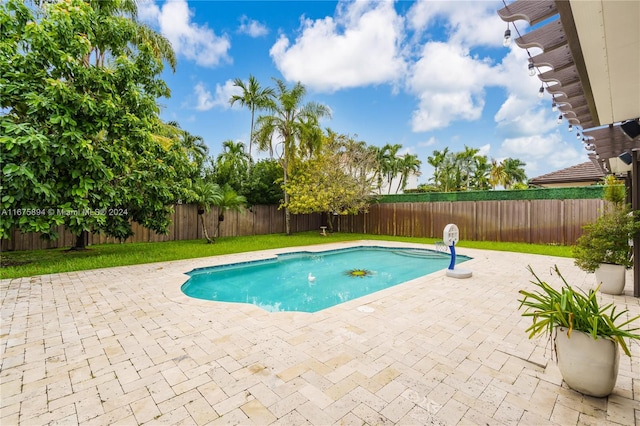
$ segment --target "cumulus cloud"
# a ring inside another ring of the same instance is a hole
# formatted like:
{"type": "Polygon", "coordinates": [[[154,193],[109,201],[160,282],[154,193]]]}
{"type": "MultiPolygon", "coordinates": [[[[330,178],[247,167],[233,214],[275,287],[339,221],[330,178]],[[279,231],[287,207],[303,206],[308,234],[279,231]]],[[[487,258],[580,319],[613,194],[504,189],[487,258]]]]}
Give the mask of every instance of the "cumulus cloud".
{"type": "Polygon", "coordinates": [[[383,1],[379,2],[356,1],[349,3],[340,3],[334,17],[313,20],[303,19],[299,36],[292,42],[286,35],[281,35],[269,52],[277,67],[287,80],[301,82],[311,88],[319,91],[332,92],[343,88],[356,87],[397,81],[402,75],[405,69],[405,63],[400,50],[400,45],[403,35],[403,19],[397,15],[392,2],[383,1]]]}
{"type": "Polygon", "coordinates": [[[166,1],[161,7],[151,2],[141,2],[139,6],[139,16],[141,20],[158,26],[161,32],[171,43],[177,55],[195,61],[199,66],[214,67],[222,63],[232,61],[228,54],[231,44],[227,35],[217,36],[214,31],[206,26],[202,26],[191,21],[193,14],[185,0],[166,1]]]}
{"type": "Polygon", "coordinates": [[[269,33],[268,28],[263,24],[255,20],[249,19],[246,15],[242,15],[240,19],[240,24],[238,28],[238,32],[242,34],[246,34],[250,36],[255,38],[263,36],[269,33]]]}
{"type": "Polygon", "coordinates": [[[199,83],[194,86],[194,91],[197,98],[195,109],[201,111],[206,111],[216,107],[227,109],[231,108],[228,100],[234,95],[241,95],[241,89],[234,85],[232,80],[227,80],[223,85],[217,84],[216,85],[214,93],[210,92],[203,83],[199,83]]]}
{"type": "Polygon", "coordinates": [[[420,58],[410,69],[407,84],[408,90],[416,95],[419,100],[418,109],[414,111],[412,119],[412,127],[414,132],[421,132],[446,127],[452,122],[459,119],[472,120],[480,118],[484,104],[484,85],[491,82],[495,77],[491,65],[486,62],[472,58],[467,50],[458,45],[439,42],[429,42],[424,45],[420,58]]]}
{"type": "Polygon", "coordinates": [[[502,45],[502,34],[500,29],[506,24],[496,15],[496,3],[473,1],[443,1],[419,0],[412,5],[407,14],[407,19],[409,28],[419,33],[426,31],[440,19],[445,19],[449,42],[465,46],[492,46],[496,47],[502,45]]]}
{"type": "Polygon", "coordinates": [[[576,164],[585,161],[585,156],[583,152],[579,152],[574,146],[564,140],[558,132],[545,135],[541,134],[514,138],[508,138],[504,140],[500,148],[500,153],[506,157],[519,158],[527,163],[525,170],[528,177],[534,177],[540,174],[540,170],[557,169],[565,168],[576,164]]]}

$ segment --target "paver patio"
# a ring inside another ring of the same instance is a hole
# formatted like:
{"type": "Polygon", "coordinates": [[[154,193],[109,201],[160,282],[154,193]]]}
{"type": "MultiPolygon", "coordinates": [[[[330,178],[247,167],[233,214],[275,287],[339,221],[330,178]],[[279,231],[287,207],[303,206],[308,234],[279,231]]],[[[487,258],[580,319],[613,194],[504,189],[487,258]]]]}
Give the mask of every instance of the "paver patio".
{"type": "MultiPolygon", "coordinates": [[[[173,424],[291,424],[521,425],[640,424],[640,345],[635,341],[630,347],[635,359],[621,355],[619,377],[613,394],[607,398],[588,398],[564,386],[546,339],[529,340],[523,330],[530,324],[518,311],[518,290],[530,285],[529,264],[543,279],[556,280],[549,272],[555,263],[570,283],[587,290],[595,278],[577,269],[570,259],[512,253],[459,249],[460,253],[474,257],[463,266],[473,271],[473,278],[462,280],[446,277],[444,270],[313,314],[289,312],[269,313],[252,305],[202,301],[183,296],[179,287],[189,278],[183,274],[194,268],[266,257],[286,249],[0,281],[2,303],[1,320],[0,420],[2,425],[76,424],[99,425],[173,424]]],[[[600,296],[639,315],[640,299],[633,298],[630,274],[624,296],[600,296]]],[[[308,247],[310,251],[382,242],[360,242],[308,247]]],[[[416,244],[383,243],[387,245],[425,247],[416,244]]]]}

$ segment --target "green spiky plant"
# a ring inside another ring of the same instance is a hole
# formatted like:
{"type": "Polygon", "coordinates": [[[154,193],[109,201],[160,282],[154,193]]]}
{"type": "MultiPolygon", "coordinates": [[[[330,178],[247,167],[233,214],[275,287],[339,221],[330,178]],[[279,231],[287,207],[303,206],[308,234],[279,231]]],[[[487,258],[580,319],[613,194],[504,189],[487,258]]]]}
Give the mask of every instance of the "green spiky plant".
{"type": "Polygon", "coordinates": [[[526,329],[530,339],[539,335],[545,335],[552,336],[556,327],[567,328],[569,338],[572,331],[577,330],[591,335],[594,339],[601,338],[609,338],[618,343],[625,354],[631,356],[630,352],[625,339],[640,339],[640,335],[632,333],[640,328],[623,328],[640,319],[640,315],[624,321],[623,316],[628,310],[617,311],[612,302],[604,306],[600,306],[596,297],[598,288],[592,289],[587,293],[581,290],[576,290],[568,284],[556,265],[554,269],[564,284],[560,291],[556,290],[547,283],[541,280],[529,265],[528,269],[535,279],[530,282],[539,289],[532,292],[524,290],[518,292],[525,297],[519,300],[520,308],[527,307],[521,316],[532,318],[533,324],[526,329]]]}

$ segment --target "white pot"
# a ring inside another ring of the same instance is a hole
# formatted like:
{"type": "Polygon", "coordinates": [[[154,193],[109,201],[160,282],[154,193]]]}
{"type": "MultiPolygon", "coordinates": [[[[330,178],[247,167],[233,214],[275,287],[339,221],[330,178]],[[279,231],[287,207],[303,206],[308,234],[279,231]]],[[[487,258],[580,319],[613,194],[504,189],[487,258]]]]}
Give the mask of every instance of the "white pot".
{"type": "Polygon", "coordinates": [[[591,335],[579,331],[573,330],[569,339],[567,335],[567,329],[558,328],[555,341],[558,364],[562,377],[568,386],[575,390],[584,394],[596,397],[603,397],[609,395],[615,386],[618,374],[619,362],[619,348],[617,343],[610,339],[604,338],[593,339],[591,335]]]}
{"type": "Polygon", "coordinates": [[[626,268],[623,265],[607,264],[602,263],[595,272],[596,280],[596,285],[601,284],[600,291],[607,294],[616,295],[624,293],[626,268]]]}

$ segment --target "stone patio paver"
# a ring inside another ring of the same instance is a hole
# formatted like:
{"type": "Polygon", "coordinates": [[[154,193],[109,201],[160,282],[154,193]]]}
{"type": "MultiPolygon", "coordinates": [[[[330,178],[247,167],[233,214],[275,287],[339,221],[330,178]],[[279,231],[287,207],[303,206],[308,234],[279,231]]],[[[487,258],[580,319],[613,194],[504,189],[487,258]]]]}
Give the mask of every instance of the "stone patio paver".
{"type": "MultiPolygon", "coordinates": [[[[0,337],[0,420],[3,425],[77,424],[96,425],[168,424],[209,425],[226,424],[335,425],[470,425],[629,425],[640,424],[640,344],[631,343],[634,360],[621,355],[619,381],[609,398],[587,398],[563,384],[546,339],[529,340],[524,330],[529,324],[518,312],[518,290],[531,285],[528,264],[545,280],[556,282],[549,272],[556,263],[569,283],[588,290],[595,279],[574,266],[572,259],[466,249],[458,251],[474,258],[463,265],[474,272],[472,278],[464,280],[449,278],[441,271],[314,313],[280,312],[270,313],[252,305],[204,301],[187,297],[179,290],[193,268],[267,258],[285,250],[274,250],[180,261],[50,275],[0,281],[1,312],[0,337]]],[[[613,301],[633,315],[640,315],[640,300],[632,297],[631,271],[624,296],[600,295],[603,303],[613,301]]],[[[417,244],[361,241],[291,249],[314,251],[360,245],[382,245],[433,248],[417,244]]]]}

